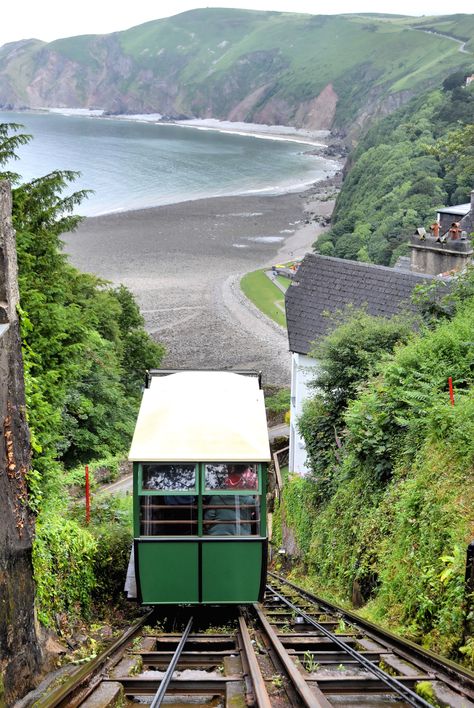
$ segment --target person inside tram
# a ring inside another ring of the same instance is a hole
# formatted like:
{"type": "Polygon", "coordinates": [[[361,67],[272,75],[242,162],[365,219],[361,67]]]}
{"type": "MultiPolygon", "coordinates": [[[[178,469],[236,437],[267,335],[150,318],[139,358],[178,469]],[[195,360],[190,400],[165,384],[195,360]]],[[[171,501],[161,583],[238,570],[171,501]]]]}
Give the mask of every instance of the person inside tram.
{"type": "MultiPolygon", "coordinates": [[[[257,504],[255,495],[241,494],[221,494],[208,497],[204,517],[205,521],[214,523],[205,525],[205,533],[209,535],[236,535],[243,536],[257,533],[257,504]]],[[[226,490],[238,490],[249,489],[256,490],[258,486],[257,473],[247,465],[230,465],[224,484],[226,490]]]]}
{"type": "MultiPolygon", "coordinates": [[[[147,535],[191,535],[197,533],[197,501],[195,496],[183,493],[141,497],[143,533],[147,535]]],[[[195,487],[195,465],[148,464],[143,466],[143,485],[145,489],[175,492],[184,492],[195,487]]]]}

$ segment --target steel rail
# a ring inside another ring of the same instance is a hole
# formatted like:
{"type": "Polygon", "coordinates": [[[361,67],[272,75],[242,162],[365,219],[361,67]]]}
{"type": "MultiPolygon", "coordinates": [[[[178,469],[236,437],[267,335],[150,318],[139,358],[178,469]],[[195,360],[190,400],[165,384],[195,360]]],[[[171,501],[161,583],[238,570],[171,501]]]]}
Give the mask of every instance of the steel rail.
{"type": "Polygon", "coordinates": [[[467,668],[434,653],[407,639],[403,638],[364,619],[354,613],[317,596],[274,573],[269,570],[268,575],[280,582],[292,588],[302,596],[319,605],[325,612],[338,614],[341,619],[345,619],[357,628],[368,633],[378,640],[386,643],[391,652],[396,650],[400,657],[409,661],[415,661],[420,665],[420,658],[431,668],[444,674],[442,680],[449,685],[450,684],[459,691],[461,687],[471,693],[474,687],[474,673],[467,668]]]}
{"type": "Polygon", "coordinates": [[[273,708],[266,687],[255,653],[245,619],[239,615],[239,625],[240,633],[243,643],[254,691],[256,703],[259,708],[273,708]]]}
{"type": "Polygon", "coordinates": [[[74,691],[80,687],[87,679],[101,668],[109,658],[129,641],[149,620],[155,610],[150,610],[127,630],[113,644],[108,647],[95,658],[73,673],[67,681],[49,694],[36,700],[34,704],[36,708],[55,708],[63,703],[70,695],[74,691]]]}
{"type": "Polygon", "coordinates": [[[275,632],[258,605],[254,604],[254,609],[277,654],[290,678],[295,688],[303,701],[303,705],[309,708],[331,708],[331,704],[321,691],[317,686],[310,687],[300,673],[275,632]]]}
{"type": "Polygon", "coordinates": [[[190,633],[193,622],[193,617],[190,617],[181,639],[176,649],[172,659],[161,681],[159,688],[152,701],[150,708],[157,708],[162,705],[162,702],[172,678],[185,644],[190,633]]]}
{"type": "Polygon", "coordinates": [[[405,686],[399,681],[385,672],[376,665],[324,627],[322,624],[316,621],[295,605],[288,600],[269,585],[266,587],[281,601],[304,618],[307,623],[313,626],[342,650],[348,654],[365,668],[372,673],[388,687],[402,697],[404,701],[415,708],[432,708],[432,705],[426,701],[409,688],[405,686]]]}

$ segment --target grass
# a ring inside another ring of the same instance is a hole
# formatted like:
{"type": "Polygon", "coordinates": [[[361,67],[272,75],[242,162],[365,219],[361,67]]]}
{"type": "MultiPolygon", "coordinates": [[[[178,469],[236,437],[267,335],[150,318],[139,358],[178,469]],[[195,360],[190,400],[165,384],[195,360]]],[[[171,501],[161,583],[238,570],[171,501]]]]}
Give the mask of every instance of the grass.
{"type": "Polygon", "coordinates": [[[255,304],[258,309],[282,327],[286,327],[284,296],[280,289],[275,286],[266,275],[264,270],[258,270],[247,274],[240,280],[240,286],[243,292],[248,299],[255,304]]]}
{"type": "Polygon", "coordinates": [[[279,274],[276,278],[276,279],[285,290],[286,291],[290,285],[291,281],[290,279],[280,275],[279,274]]]}

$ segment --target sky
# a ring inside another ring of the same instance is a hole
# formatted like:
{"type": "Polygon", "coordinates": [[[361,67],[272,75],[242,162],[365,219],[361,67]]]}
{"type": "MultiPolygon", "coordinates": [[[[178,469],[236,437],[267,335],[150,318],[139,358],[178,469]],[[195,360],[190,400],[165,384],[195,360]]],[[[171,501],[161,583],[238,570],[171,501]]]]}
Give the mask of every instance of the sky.
{"type": "Polygon", "coordinates": [[[0,45],[22,39],[37,38],[45,41],[82,34],[97,34],[118,31],[152,20],[173,15],[198,7],[237,7],[251,9],[284,11],[317,14],[330,14],[368,12],[379,12],[412,15],[434,15],[460,13],[472,13],[472,0],[332,0],[330,10],[327,3],[317,3],[313,0],[256,0],[252,2],[239,0],[222,0],[201,5],[198,0],[136,0],[130,2],[105,2],[101,0],[82,0],[78,2],[66,2],[62,0],[26,0],[20,1],[7,3],[9,8],[1,13],[0,32],[0,45]]]}

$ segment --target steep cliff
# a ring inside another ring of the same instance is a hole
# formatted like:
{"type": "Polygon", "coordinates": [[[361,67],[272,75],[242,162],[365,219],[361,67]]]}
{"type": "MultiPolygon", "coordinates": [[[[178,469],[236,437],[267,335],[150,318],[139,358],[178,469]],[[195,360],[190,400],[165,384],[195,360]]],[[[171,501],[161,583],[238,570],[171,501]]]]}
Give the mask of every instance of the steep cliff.
{"type": "Polygon", "coordinates": [[[48,44],[34,40],[12,43],[0,48],[0,107],[73,107],[100,108],[112,113],[158,113],[168,116],[209,117],[230,120],[285,124],[312,129],[360,126],[374,113],[385,112],[430,85],[437,85],[452,68],[469,67],[474,26],[469,17],[460,15],[447,18],[427,18],[429,30],[423,31],[423,21],[415,27],[411,18],[376,15],[323,16],[208,8],[189,12],[108,35],[89,35],[57,40],[48,44]],[[455,34],[468,40],[462,53],[455,34]],[[439,25],[445,33],[434,33],[433,28],[439,25]]]}
{"type": "Polygon", "coordinates": [[[0,444],[0,689],[0,705],[11,705],[19,691],[25,692],[31,684],[33,675],[39,668],[40,653],[35,630],[34,615],[34,587],[32,575],[31,548],[33,529],[33,517],[28,507],[26,477],[30,456],[29,437],[25,414],[23,370],[17,310],[18,294],[16,263],[15,235],[11,225],[11,195],[9,185],[5,182],[0,182],[0,421],[1,425],[0,444]]]}

